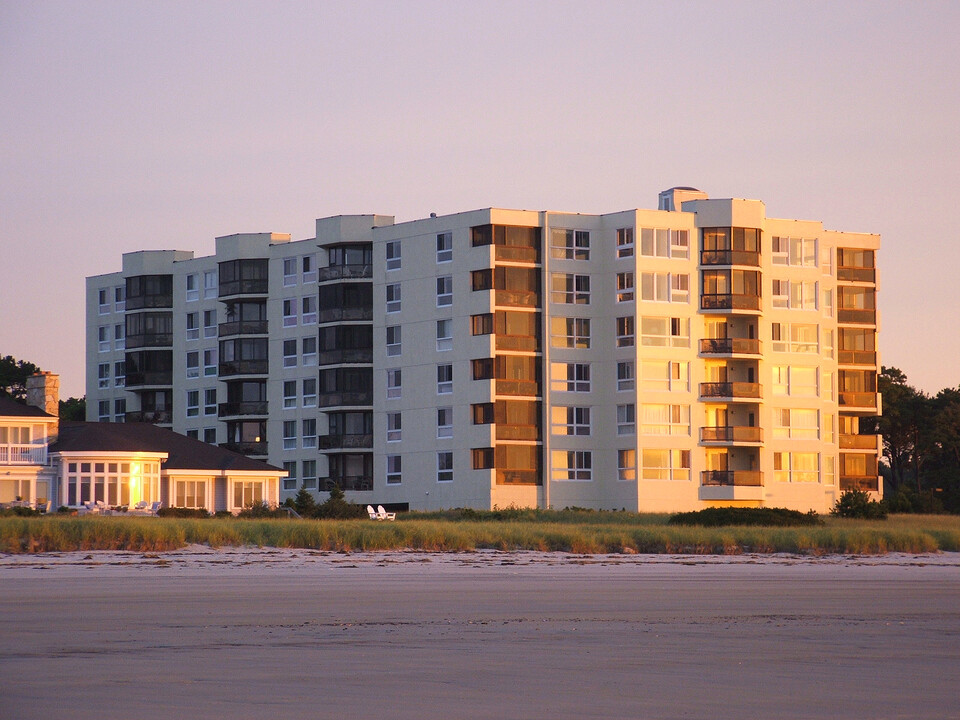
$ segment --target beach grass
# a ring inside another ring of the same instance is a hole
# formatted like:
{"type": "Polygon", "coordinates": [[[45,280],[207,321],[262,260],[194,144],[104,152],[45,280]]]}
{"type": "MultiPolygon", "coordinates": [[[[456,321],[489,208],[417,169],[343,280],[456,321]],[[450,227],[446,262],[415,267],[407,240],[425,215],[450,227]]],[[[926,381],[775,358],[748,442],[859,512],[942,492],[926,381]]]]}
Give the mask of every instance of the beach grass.
{"type": "Polygon", "coordinates": [[[605,553],[737,554],[750,553],[848,554],[917,553],[960,550],[960,515],[893,515],[886,521],[825,518],[821,526],[793,527],[736,526],[712,527],[667,525],[667,515],[579,511],[502,511],[500,515],[479,512],[466,519],[443,513],[407,513],[394,522],[372,522],[367,520],[213,519],[49,516],[0,518],[0,553],[24,553],[99,550],[163,551],[191,545],[302,548],[345,552],[407,550],[445,552],[483,549],[549,551],[591,554],[605,553]]]}

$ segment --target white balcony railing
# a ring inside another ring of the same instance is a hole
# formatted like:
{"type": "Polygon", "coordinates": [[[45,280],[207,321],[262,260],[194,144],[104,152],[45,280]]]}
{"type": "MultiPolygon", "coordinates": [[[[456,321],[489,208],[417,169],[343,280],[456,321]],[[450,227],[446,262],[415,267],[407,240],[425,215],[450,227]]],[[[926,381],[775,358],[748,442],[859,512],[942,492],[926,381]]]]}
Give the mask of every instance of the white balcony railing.
{"type": "Polygon", "coordinates": [[[42,465],[46,464],[47,458],[47,450],[46,445],[40,446],[33,445],[7,444],[0,444],[0,464],[38,464],[42,465]]]}

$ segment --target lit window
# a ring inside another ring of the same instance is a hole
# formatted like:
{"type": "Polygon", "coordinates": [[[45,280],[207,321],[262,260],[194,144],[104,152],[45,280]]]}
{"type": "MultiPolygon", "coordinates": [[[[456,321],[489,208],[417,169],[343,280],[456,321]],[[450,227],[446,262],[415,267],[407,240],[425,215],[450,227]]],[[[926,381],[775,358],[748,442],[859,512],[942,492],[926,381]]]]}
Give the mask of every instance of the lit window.
{"type": "Polygon", "coordinates": [[[642,389],[658,391],[684,391],[689,390],[689,364],[684,362],[656,360],[654,361],[643,361],[641,374],[642,389]]]}
{"type": "Polygon", "coordinates": [[[685,481],[690,480],[690,451],[675,449],[643,449],[642,454],[642,480],[662,480],[685,481]]]}
{"type": "Polygon", "coordinates": [[[618,480],[631,482],[636,480],[636,450],[632,449],[621,449],[617,451],[618,453],[618,480]]]}

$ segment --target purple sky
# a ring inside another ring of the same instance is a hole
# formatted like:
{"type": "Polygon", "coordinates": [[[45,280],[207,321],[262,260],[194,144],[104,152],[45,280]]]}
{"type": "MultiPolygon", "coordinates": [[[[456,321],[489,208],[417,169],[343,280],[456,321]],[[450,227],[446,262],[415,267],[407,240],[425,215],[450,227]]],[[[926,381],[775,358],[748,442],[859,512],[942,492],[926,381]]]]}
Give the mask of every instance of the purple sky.
{"type": "Polygon", "coordinates": [[[491,206],[598,213],[656,206],[657,191],[676,185],[694,185],[714,196],[764,199],[769,216],[821,220],[831,229],[881,233],[882,363],[902,368],[912,383],[930,392],[960,384],[960,336],[958,332],[960,244],[945,219],[960,190],[960,42],[960,3],[952,2],[486,2],[201,2],[46,2],[7,0],[0,4],[0,308],[0,355],[11,354],[61,374],[63,395],[83,395],[84,276],[119,270],[122,251],[176,248],[211,254],[214,236],[240,232],[291,232],[295,240],[313,236],[313,218],[342,213],[385,213],[401,220],[491,206]]]}

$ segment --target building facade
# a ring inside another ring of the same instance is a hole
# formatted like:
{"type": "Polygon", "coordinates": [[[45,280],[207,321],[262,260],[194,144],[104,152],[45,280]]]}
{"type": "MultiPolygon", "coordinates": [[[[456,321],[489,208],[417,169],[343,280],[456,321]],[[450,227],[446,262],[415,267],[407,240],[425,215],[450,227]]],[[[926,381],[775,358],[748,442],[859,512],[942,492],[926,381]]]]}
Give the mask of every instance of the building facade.
{"type": "Polygon", "coordinates": [[[124,255],[122,272],[88,278],[87,408],[89,420],[146,420],[259,457],[287,470],[283,494],[340,485],[354,501],[411,509],[575,506],[669,512],[725,503],[827,511],[846,488],[882,493],[878,472],[879,436],[859,434],[859,418],[881,413],[877,387],[876,235],[828,231],[816,222],[768,218],[760,200],[712,199],[689,187],[661,192],[657,210],[632,210],[602,215],[487,209],[400,223],[385,215],[344,216],[317,220],[316,238],[292,242],[287,235],[265,234],[218,237],[215,256],[195,259],[191,252],[147,251],[124,255]]]}

